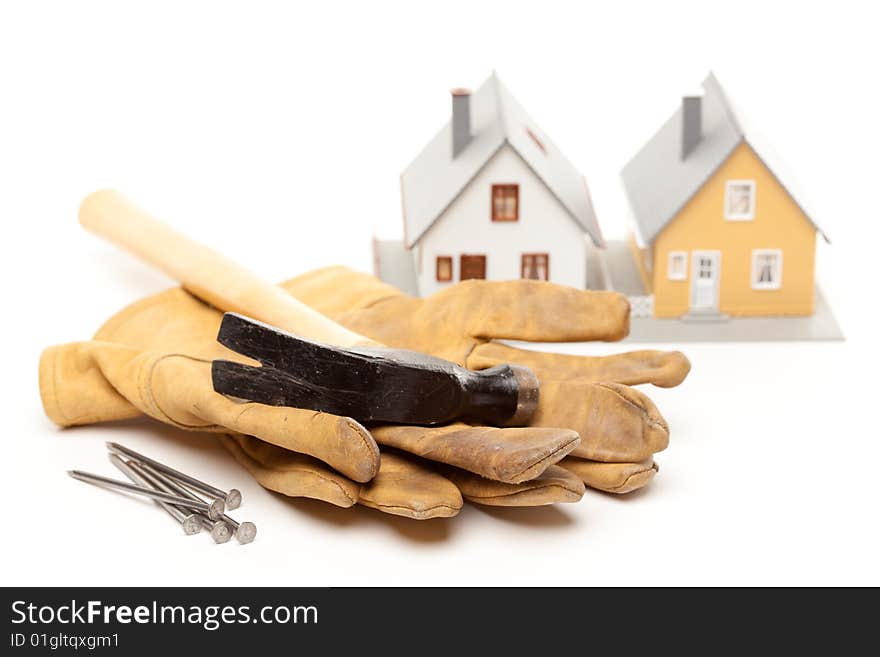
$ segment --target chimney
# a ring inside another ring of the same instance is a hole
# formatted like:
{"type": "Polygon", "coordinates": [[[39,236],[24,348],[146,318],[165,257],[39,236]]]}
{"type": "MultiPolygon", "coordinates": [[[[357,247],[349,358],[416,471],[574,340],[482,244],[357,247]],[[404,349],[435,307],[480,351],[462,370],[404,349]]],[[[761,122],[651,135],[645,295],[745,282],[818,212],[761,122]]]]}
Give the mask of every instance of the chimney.
{"type": "Polygon", "coordinates": [[[465,149],[472,137],[471,132],[470,107],[471,92],[467,89],[460,88],[452,89],[452,157],[454,158],[465,149]]]}
{"type": "Polygon", "coordinates": [[[681,159],[686,159],[699,143],[702,137],[702,97],[698,95],[686,96],[682,98],[682,126],[681,159]]]}

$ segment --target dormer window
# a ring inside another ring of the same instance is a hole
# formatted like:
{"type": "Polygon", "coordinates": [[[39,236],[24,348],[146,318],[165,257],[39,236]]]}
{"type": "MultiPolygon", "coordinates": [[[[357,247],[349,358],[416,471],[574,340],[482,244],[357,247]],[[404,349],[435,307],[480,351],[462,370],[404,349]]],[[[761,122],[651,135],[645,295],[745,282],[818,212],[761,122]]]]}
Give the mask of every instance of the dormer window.
{"type": "Polygon", "coordinates": [[[492,221],[497,222],[513,222],[518,221],[519,184],[496,184],[492,186],[492,221]]]}
{"type": "Polygon", "coordinates": [[[725,219],[733,221],[749,221],[754,219],[755,213],[755,181],[751,180],[728,180],[726,186],[725,201],[725,219]]]}

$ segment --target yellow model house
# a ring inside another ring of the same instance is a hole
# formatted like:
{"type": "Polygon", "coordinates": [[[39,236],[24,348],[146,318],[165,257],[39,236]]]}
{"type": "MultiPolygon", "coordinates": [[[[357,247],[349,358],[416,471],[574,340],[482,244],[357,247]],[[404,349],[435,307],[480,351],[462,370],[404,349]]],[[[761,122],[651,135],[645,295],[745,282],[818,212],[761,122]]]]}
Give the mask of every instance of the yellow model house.
{"type": "Polygon", "coordinates": [[[780,178],[780,171],[770,151],[755,141],[754,131],[747,129],[713,74],[703,82],[703,95],[685,97],[680,108],[626,166],[621,174],[632,212],[633,228],[630,246],[646,291],[652,296],[654,317],[710,318],[728,316],[785,316],[814,314],[814,266],[817,234],[828,240],[805,210],[791,186],[780,178]]]}

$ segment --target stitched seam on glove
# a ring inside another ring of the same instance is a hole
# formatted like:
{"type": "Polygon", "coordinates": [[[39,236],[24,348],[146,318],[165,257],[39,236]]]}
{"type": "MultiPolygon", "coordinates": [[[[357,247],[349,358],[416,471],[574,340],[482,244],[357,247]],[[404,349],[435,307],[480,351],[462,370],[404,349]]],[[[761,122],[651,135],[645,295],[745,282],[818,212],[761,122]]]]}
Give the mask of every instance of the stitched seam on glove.
{"type": "MultiPolygon", "coordinates": [[[[330,484],[341,492],[342,496],[354,505],[359,501],[359,497],[353,497],[347,493],[345,488],[335,480],[324,475],[318,471],[306,469],[298,465],[291,468],[281,468],[268,466],[258,461],[248,454],[244,450],[235,438],[235,435],[245,435],[243,434],[231,434],[225,431],[220,442],[232,455],[237,461],[250,471],[250,467],[239,459],[244,459],[252,464],[252,466],[270,474],[295,473],[314,477],[330,484]]],[[[259,481],[259,477],[254,473],[255,478],[259,481]]]]}
{"type": "Polygon", "coordinates": [[[651,471],[656,471],[659,469],[653,465],[652,466],[643,470],[638,471],[631,474],[618,486],[605,488],[608,492],[613,492],[627,487],[631,479],[637,476],[643,475],[651,471]]]}
{"type": "MultiPolygon", "coordinates": [[[[511,479],[517,478],[525,473],[538,467],[545,462],[552,458],[561,451],[564,451],[572,445],[577,443],[581,440],[579,435],[564,445],[557,448],[543,458],[535,462],[514,475],[511,479]]],[[[519,483],[518,481],[513,483],[519,483]]]]}
{"type": "Polygon", "coordinates": [[[219,425],[209,423],[202,425],[189,425],[176,421],[160,407],[153,393],[152,380],[155,369],[161,362],[169,358],[178,357],[193,361],[207,363],[211,361],[190,357],[183,354],[166,354],[152,360],[142,367],[139,378],[139,393],[144,404],[150,408],[154,414],[164,418],[169,423],[180,428],[191,430],[222,430],[219,425]]]}
{"type": "Polygon", "coordinates": [[[407,512],[409,514],[414,514],[416,518],[423,516],[434,510],[441,509],[448,509],[452,511],[460,511],[461,507],[452,506],[445,504],[439,504],[422,509],[414,509],[410,507],[398,505],[377,503],[363,498],[359,498],[358,503],[369,508],[382,509],[396,509],[407,512]]]}
{"type": "Polygon", "coordinates": [[[598,382],[594,384],[613,393],[626,403],[631,406],[637,409],[646,423],[655,428],[660,428],[668,432],[668,426],[664,423],[656,420],[651,417],[648,412],[647,409],[626,397],[613,387],[607,384],[598,382]]]}
{"type": "Polygon", "coordinates": [[[464,495],[467,499],[478,500],[501,500],[537,490],[548,490],[552,488],[557,488],[569,493],[576,494],[580,494],[580,492],[559,484],[552,484],[550,485],[537,485],[503,494],[487,495],[481,496],[469,494],[464,495]]]}
{"type": "Polygon", "coordinates": [[[310,473],[317,478],[331,484],[340,490],[340,491],[345,498],[351,501],[352,505],[356,504],[359,500],[359,497],[353,497],[349,495],[346,491],[344,487],[340,486],[339,483],[317,472],[310,471],[310,473]]]}
{"type": "MultiPolygon", "coordinates": [[[[361,439],[363,446],[370,451],[378,451],[378,446],[369,431],[362,425],[351,418],[340,416],[343,420],[348,428],[357,434],[361,439]]],[[[378,473],[378,466],[375,472],[378,473]]]]}

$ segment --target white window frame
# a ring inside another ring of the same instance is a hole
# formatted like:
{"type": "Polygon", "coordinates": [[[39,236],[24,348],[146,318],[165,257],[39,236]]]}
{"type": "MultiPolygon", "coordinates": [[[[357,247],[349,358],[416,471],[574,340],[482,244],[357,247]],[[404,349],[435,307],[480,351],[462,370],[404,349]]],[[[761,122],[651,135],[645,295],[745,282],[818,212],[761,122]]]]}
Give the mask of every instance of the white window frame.
{"type": "Polygon", "coordinates": [[[724,216],[726,220],[733,221],[750,221],[754,220],[756,203],[756,184],[754,180],[740,179],[733,179],[726,181],[724,201],[724,216]],[[734,185],[738,186],[747,185],[750,189],[750,196],[751,202],[748,211],[744,213],[729,213],[731,188],[734,185]]]}
{"type": "Polygon", "coordinates": [[[752,290],[779,290],[782,284],[783,268],[783,251],[780,249],[753,249],[752,254],[751,281],[752,290]],[[758,280],[760,272],[758,262],[760,257],[769,255],[775,256],[777,260],[776,275],[776,280],[769,282],[761,282],[758,280]]]}
{"type": "Polygon", "coordinates": [[[667,276],[668,280],[682,281],[687,280],[688,268],[688,255],[687,251],[671,251],[668,253],[667,266],[667,276]],[[681,260],[681,272],[675,272],[673,266],[673,262],[676,258],[681,260]]]}

